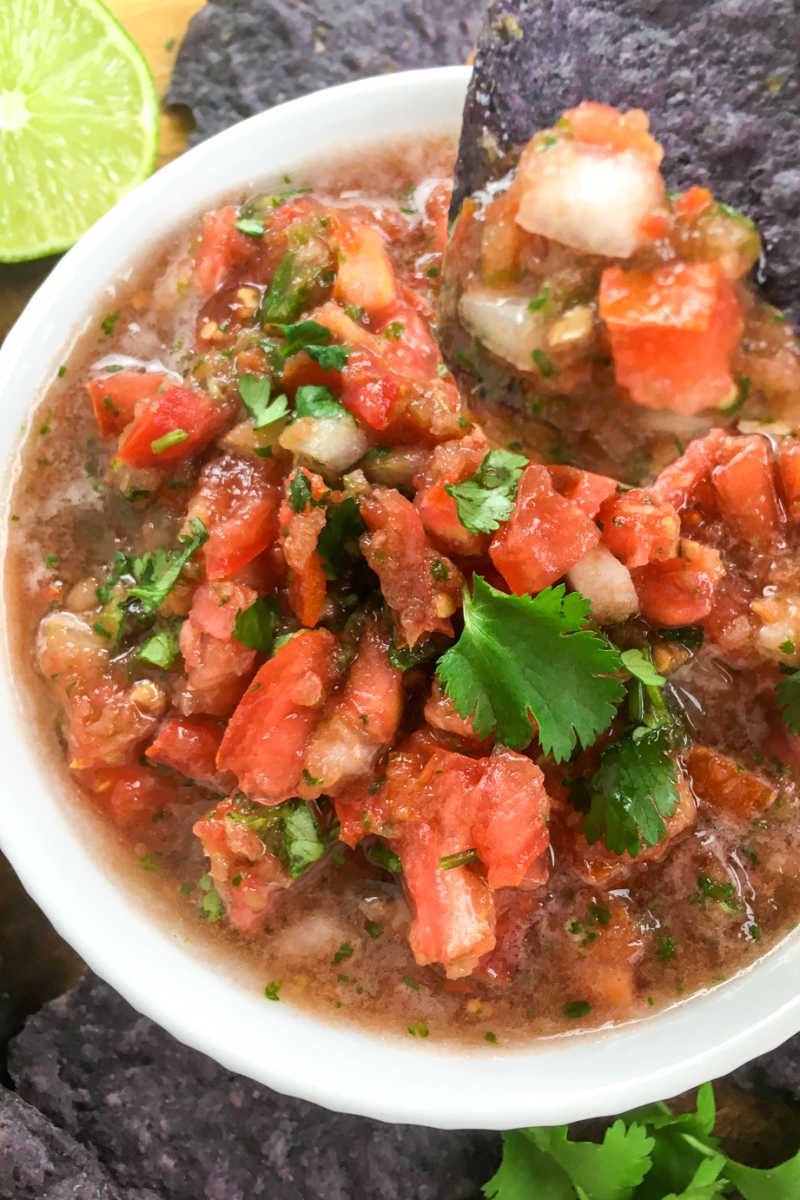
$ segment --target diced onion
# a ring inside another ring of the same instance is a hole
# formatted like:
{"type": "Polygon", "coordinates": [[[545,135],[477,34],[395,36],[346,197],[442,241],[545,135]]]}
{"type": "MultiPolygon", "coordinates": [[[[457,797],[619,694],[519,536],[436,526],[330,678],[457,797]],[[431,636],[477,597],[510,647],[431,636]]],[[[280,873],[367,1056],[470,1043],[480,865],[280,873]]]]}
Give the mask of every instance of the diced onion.
{"type": "Polygon", "coordinates": [[[639,611],[639,602],[630,572],[605,546],[599,545],[586,552],[568,573],[567,578],[572,587],[583,594],[591,602],[593,619],[599,622],[622,622],[639,611]]]}
{"type": "Polygon", "coordinates": [[[369,447],[369,441],[352,417],[346,416],[328,418],[303,417],[296,420],[286,427],[280,438],[282,448],[338,474],[348,469],[364,455],[369,447]]]}

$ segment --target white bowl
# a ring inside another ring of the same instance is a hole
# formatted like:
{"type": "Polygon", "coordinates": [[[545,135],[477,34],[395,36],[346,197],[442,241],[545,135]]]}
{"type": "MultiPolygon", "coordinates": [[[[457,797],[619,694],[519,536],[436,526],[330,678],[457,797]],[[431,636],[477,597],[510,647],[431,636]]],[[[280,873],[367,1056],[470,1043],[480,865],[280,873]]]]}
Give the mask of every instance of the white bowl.
{"type": "MultiPolygon", "coordinates": [[[[282,1091],[340,1110],[388,1120],[448,1127],[510,1128],[604,1115],[680,1092],[776,1046],[800,1028],[800,943],[794,935],[743,974],[660,1014],[596,1033],[571,1033],[518,1048],[437,1046],[434,1041],[376,1035],[264,1000],[263,995],[186,944],[184,930],[143,907],[135,888],[120,885],[80,825],[32,739],[8,644],[8,615],[3,611],[3,660],[0,669],[0,746],[5,762],[4,800],[0,808],[0,844],[28,890],[64,938],[133,1005],[183,1041],[231,1068],[282,1091]]],[[[458,130],[469,69],[454,67],[371,78],[299,99],[240,123],[189,152],[136,189],[94,226],[57,266],[29,304],[0,351],[0,459],[6,465],[4,530],[20,429],[81,331],[104,310],[104,291],[127,274],[171,230],[225,195],[341,147],[458,130]]]]}

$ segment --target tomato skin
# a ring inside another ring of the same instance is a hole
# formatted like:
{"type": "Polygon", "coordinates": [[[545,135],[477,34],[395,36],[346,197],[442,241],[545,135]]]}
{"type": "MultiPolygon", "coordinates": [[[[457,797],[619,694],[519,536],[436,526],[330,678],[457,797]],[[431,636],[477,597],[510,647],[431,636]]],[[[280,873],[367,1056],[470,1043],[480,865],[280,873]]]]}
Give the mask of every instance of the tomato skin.
{"type": "Polygon", "coordinates": [[[586,471],[568,465],[554,464],[547,467],[555,490],[566,499],[574,503],[590,518],[595,518],[603,502],[616,493],[617,481],[610,477],[586,471]]]}
{"type": "Polygon", "coordinates": [[[657,501],[673,505],[676,509],[681,510],[689,503],[698,487],[710,474],[717,461],[720,448],[726,437],[725,431],[715,427],[706,436],[691,443],[681,457],[665,468],[648,490],[657,501]]]}
{"type": "Polygon", "coordinates": [[[276,804],[297,795],[307,742],[321,715],[330,690],[338,678],[336,663],[338,651],[336,639],[326,630],[306,630],[292,637],[259,670],[228,723],[217,758],[218,768],[234,772],[242,791],[267,804],[276,804]]]}
{"type": "Polygon", "coordinates": [[[778,791],[753,773],[744,769],[737,761],[706,746],[694,745],[688,755],[686,763],[694,792],[698,799],[715,810],[743,822],[753,820],[774,802],[778,791]]]}
{"type": "Polygon", "coordinates": [[[140,401],[152,398],[167,382],[171,377],[163,373],[118,373],[92,380],[86,385],[92,404],[94,413],[101,436],[117,435],[134,419],[136,408],[140,401]]]}
{"type": "Polygon", "coordinates": [[[713,201],[712,193],[708,188],[692,185],[687,191],[680,194],[674,202],[673,207],[676,215],[685,220],[689,221],[693,220],[712,205],[713,201]]]}
{"type": "Polygon", "coordinates": [[[586,552],[600,541],[600,532],[595,524],[576,503],[566,499],[554,490],[547,468],[532,462],[525,470],[519,482],[516,504],[509,520],[494,534],[489,551],[493,564],[515,594],[536,593],[561,578],[586,552]]]}
{"type": "Polygon", "coordinates": [[[413,504],[394,489],[378,487],[361,500],[360,510],[368,531],[361,539],[362,551],[369,564],[379,577],[384,598],[394,614],[406,645],[412,646],[426,633],[440,632],[451,636],[453,632],[451,617],[461,604],[462,574],[451,561],[434,550],[427,537],[419,514],[413,504]]]}
{"type": "Polygon", "coordinates": [[[676,554],[680,532],[680,518],[672,505],[655,500],[647,490],[633,489],[611,497],[603,503],[599,511],[599,522],[603,531],[602,540],[615,556],[628,568],[640,567],[651,561],[672,558],[676,554]]]}
{"type": "Polygon", "coordinates": [[[326,598],[327,579],[322,558],[317,549],[319,535],[326,523],[326,508],[316,503],[330,492],[322,477],[304,468],[296,468],[286,479],[285,496],[281,504],[278,523],[280,532],[279,540],[289,571],[289,599],[293,612],[304,626],[311,628],[318,624],[326,598]],[[311,498],[301,513],[296,512],[289,501],[291,485],[298,474],[303,474],[310,484],[311,498]]]}
{"type": "Polygon", "coordinates": [[[735,387],[731,374],[731,356],[744,328],[741,308],[734,287],[716,263],[681,263],[664,265],[652,271],[625,271],[615,267],[603,271],[598,298],[599,312],[609,332],[617,382],[629,391],[634,404],[689,415],[728,403],[735,387]]]}
{"type": "Polygon", "coordinates": [[[250,257],[257,244],[256,240],[235,230],[236,208],[230,205],[204,215],[201,242],[196,257],[195,278],[200,289],[207,295],[216,291],[234,266],[250,257]]]}
{"type": "Polygon", "coordinates": [[[216,758],[223,733],[222,723],[210,719],[177,717],[168,721],[145,752],[145,756],[151,761],[170,768],[199,784],[225,791],[228,785],[233,783],[232,777],[227,779],[216,769],[216,758]]]}
{"type": "Polygon", "coordinates": [[[725,462],[715,467],[711,476],[723,515],[738,535],[748,541],[762,542],[773,537],[781,531],[784,523],[777,496],[771,457],[764,438],[755,436],[735,440],[736,452],[725,462]]]}
{"type": "Polygon", "coordinates": [[[794,525],[800,521],[800,442],[796,439],[783,439],[779,451],[778,468],[783,500],[789,522],[794,525]]]}
{"type": "Polygon", "coordinates": [[[206,574],[209,580],[219,580],[232,577],[271,545],[277,533],[279,494],[278,485],[273,483],[274,465],[268,460],[256,462],[251,459],[229,455],[224,455],[204,465],[199,477],[198,486],[189,505],[187,516],[201,519],[210,533],[202,551],[206,574]]]}
{"type": "Polygon", "coordinates": [[[679,554],[674,558],[652,562],[632,572],[643,615],[654,625],[672,627],[694,624],[703,620],[711,610],[715,588],[725,572],[718,550],[683,538],[679,545],[679,554]]]}
{"type": "Polygon", "coordinates": [[[395,301],[397,294],[394,272],[386,251],[381,233],[376,227],[353,221],[338,220],[338,227],[330,240],[338,252],[337,257],[338,264],[334,292],[334,298],[343,305],[352,305],[364,308],[369,315],[384,309],[395,301]]]}
{"type": "Polygon", "coordinates": [[[257,594],[251,587],[231,582],[212,582],[200,586],[194,594],[189,616],[180,629],[179,642],[186,673],[186,689],[177,702],[184,714],[201,714],[226,717],[236,706],[256,660],[256,652],[233,639],[233,631],[237,614],[255,601],[257,594]]]}
{"type": "Polygon", "coordinates": [[[158,467],[179,461],[200,450],[213,439],[227,421],[226,412],[204,392],[176,386],[155,395],[140,408],[129,430],[119,446],[118,457],[132,467],[158,467]],[[166,448],[159,453],[153,451],[151,443],[176,430],[182,430],[188,435],[186,439],[166,448]]]}
{"type": "Polygon", "coordinates": [[[593,101],[582,101],[577,107],[565,111],[564,118],[569,122],[573,135],[577,140],[586,144],[601,146],[615,152],[635,150],[651,159],[656,166],[660,166],[663,156],[663,148],[649,133],[649,121],[644,109],[633,109],[623,113],[611,106],[593,101]]]}
{"type": "Polygon", "coordinates": [[[107,814],[118,828],[145,830],[152,826],[154,815],[175,798],[172,788],[161,781],[153,771],[137,766],[99,768],[79,771],[78,776],[82,788],[89,793],[97,807],[107,814]]]}

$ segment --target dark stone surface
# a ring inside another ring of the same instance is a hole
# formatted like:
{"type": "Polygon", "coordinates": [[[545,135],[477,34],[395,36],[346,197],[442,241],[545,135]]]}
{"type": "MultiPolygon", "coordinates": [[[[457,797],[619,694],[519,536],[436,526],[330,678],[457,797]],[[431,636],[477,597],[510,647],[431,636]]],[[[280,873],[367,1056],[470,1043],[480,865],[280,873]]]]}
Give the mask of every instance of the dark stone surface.
{"type": "Polygon", "coordinates": [[[0,1200],[162,1200],[158,1193],[138,1187],[121,1189],[94,1155],[68,1134],[54,1125],[37,1110],[6,1089],[0,1087],[0,1200]]]}
{"type": "Polygon", "coordinates": [[[385,72],[465,62],[474,47],[483,0],[423,0],[399,0],[391,5],[382,0],[316,0],[210,0],[192,20],[178,56],[165,103],[188,105],[197,123],[189,144],[193,144],[239,120],[276,104],[331,85],[385,72]]]}
{"type": "Polygon", "coordinates": [[[752,1090],[772,1089],[800,1103],[800,1033],[776,1049],[751,1061],[732,1073],[731,1078],[738,1086],[752,1090]]]}
{"type": "Polygon", "coordinates": [[[462,133],[455,202],[507,168],[507,161],[497,159],[494,148],[507,153],[525,142],[536,129],[551,125],[565,109],[589,98],[624,107],[642,107],[649,113],[653,133],[664,146],[667,185],[679,189],[694,183],[709,185],[719,198],[748,214],[759,226],[767,252],[763,280],[766,294],[800,324],[800,159],[797,152],[800,141],[800,7],[792,0],[596,0],[491,0],[482,27],[462,133]]]}
{"type": "Polygon", "coordinates": [[[199,1053],[189,1050],[134,1010],[98,978],[88,973],[73,991],[45,1006],[10,1044],[9,1068],[19,1095],[76,1142],[90,1150],[131,1200],[148,1197],[148,1187],[162,1200],[406,1200],[479,1200],[481,1183],[492,1175],[499,1157],[499,1136],[481,1132],[444,1132],[339,1115],[299,1100],[289,1099],[227,1071],[199,1053]]]}

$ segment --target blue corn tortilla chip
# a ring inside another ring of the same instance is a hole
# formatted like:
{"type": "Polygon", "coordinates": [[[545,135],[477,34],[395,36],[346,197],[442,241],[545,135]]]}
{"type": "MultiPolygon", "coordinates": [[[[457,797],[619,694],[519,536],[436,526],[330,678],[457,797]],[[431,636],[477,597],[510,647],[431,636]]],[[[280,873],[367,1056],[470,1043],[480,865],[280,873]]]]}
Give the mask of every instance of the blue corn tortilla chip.
{"type": "Polygon", "coordinates": [[[664,168],[668,187],[682,189],[694,183],[710,186],[716,197],[752,218],[762,234],[766,255],[757,276],[769,299],[800,324],[800,71],[800,8],[792,0],[632,0],[490,0],[482,24],[472,81],[465,106],[453,204],[455,213],[464,197],[503,174],[534,130],[552,125],[563,110],[589,98],[624,108],[642,107],[650,117],[652,132],[665,148],[664,168]]]}
{"type": "Polygon", "coordinates": [[[238,120],[279,103],[325,87],[376,74],[414,68],[463,63],[473,51],[483,0],[463,0],[457,7],[447,0],[401,0],[391,5],[382,0],[319,0],[313,5],[300,0],[210,0],[193,19],[179,51],[166,101],[168,105],[187,105],[192,111],[197,126],[189,141],[192,145],[238,120]]]}
{"type": "Polygon", "coordinates": [[[185,1046],[138,1013],[103,982],[88,972],[74,990],[45,1006],[10,1044],[9,1068],[19,1095],[78,1143],[91,1149],[121,1187],[176,1200],[215,1196],[271,1200],[315,1200],[338,1197],[391,1200],[425,1196],[426,1200],[480,1200],[480,1185],[496,1170],[500,1154],[500,1136],[489,1133],[448,1132],[379,1122],[330,1112],[309,1103],[283,1096],[227,1070],[185,1046]]]}

